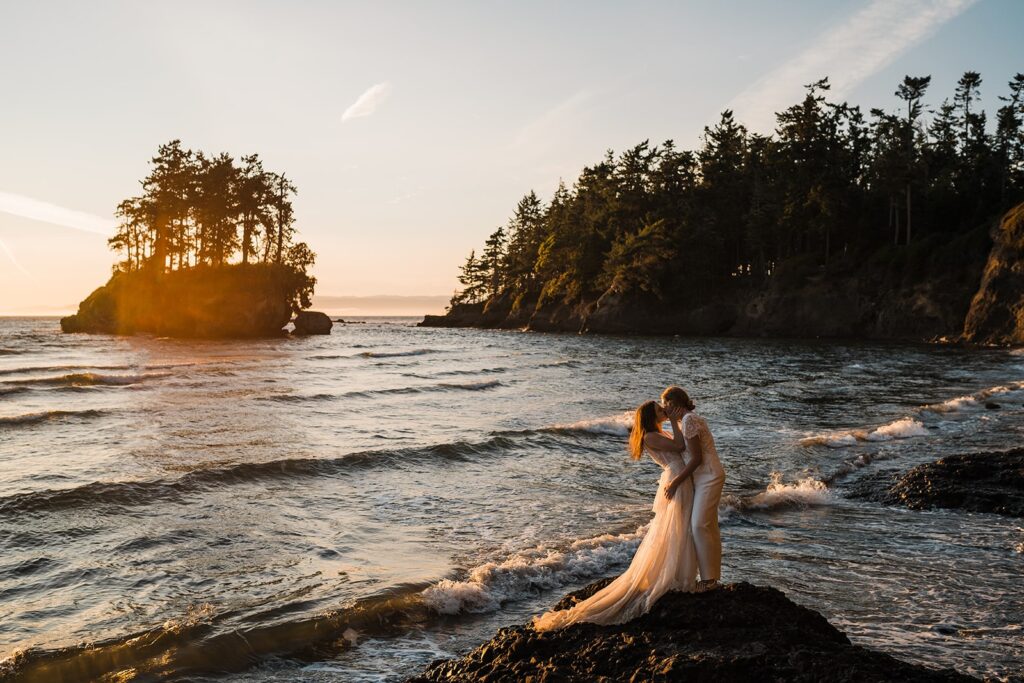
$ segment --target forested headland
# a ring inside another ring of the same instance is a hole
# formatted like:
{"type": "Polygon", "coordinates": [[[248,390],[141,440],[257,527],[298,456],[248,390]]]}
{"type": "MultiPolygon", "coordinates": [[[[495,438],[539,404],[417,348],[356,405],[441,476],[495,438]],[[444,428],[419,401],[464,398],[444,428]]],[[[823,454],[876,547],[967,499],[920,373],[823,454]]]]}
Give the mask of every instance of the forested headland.
{"type": "Polygon", "coordinates": [[[108,243],[121,257],[109,282],[83,301],[77,314],[61,320],[63,330],[126,334],[144,332],[175,336],[260,336],[280,333],[293,314],[309,306],[316,279],[307,273],[316,256],[304,242],[297,242],[292,198],[298,190],[285,175],[266,170],[257,154],[234,158],[225,153],[210,155],[184,148],[178,139],[159,147],[148,175],[141,182],[142,194],[122,201],[117,207],[118,229],[108,243]]]}
{"type": "Polygon", "coordinates": [[[830,100],[828,78],[808,85],[803,100],[778,113],[774,135],[753,134],[728,111],[704,131],[698,150],[680,150],[671,140],[655,146],[646,141],[617,155],[609,151],[601,161],[583,169],[571,188],[562,182],[546,203],[531,191],[520,200],[507,224],[497,228],[465,262],[447,315],[427,317],[425,325],[467,325],[579,331],[927,338],[960,334],[998,231],[993,222],[1024,199],[1024,74],[1016,74],[1004,89],[992,118],[980,105],[981,74],[966,72],[951,95],[933,106],[930,76],[905,77],[895,90],[900,109],[863,111],[860,107],[830,100]]]}

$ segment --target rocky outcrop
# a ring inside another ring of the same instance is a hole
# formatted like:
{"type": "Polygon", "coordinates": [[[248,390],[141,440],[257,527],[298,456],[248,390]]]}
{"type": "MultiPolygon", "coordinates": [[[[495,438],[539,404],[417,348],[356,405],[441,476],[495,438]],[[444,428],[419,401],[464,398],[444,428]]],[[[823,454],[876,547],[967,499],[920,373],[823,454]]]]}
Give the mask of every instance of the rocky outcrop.
{"type": "MultiPolygon", "coordinates": [[[[733,681],[746,683],[750,681],[969,681],[976,680],[949,670],[936,670],[903,662],[887,654],[851,644],[848,638],[818,613],[794,603],[776,589],[738,582],[704,594],[668,593],[646,615],[619,626],[578,624],[559,631],[540,633],[525,625],[500,629],[495,637],[460,659],[435,661],[422,673],[407,680],[411,683],[510,681],[733,681]]],[[[564,598],[555,609],[564,609],[595,592],[611,580],[605,579],[564,598]]]]}
{"type": "Polygon", "coordinates": [[[1024,344],[1024,203],[1008,212],[995,231],[993,248],[985,268],[980,287],[973,299],[964,324],[963,339],[974,343],[1003,345],[1012,344],[1024,344]]]}
{"type": "Polygon", "coordinates": [[[331,320],[325,313],[314,311],[303,311],[296,314],[294,321],[294,327],[293,334],[298,335],[325,335],[330,334],[333,324],[331,320]]]}
{"type": "MultiPolygon", "coordinates": [[[[712,336],[735,336],[857,338],[920,341],[961,338],[965,319],[979,318],[981,309],[991,310],[989,329],[1010,329],[1010,317],[1020,334],[1024,334],[1024,229],[1004,230],[996,248],[986,227],[947,241],[927,238],[909,247],[890,247],[869,258],[838,261],[825,268],[809,262],[784,263],[768,281],[754,284],[732,283],[699,291],[668,292],[661,302],[648,295],[611,292],[572,304],[556,301],[541,301],[504,292],[483,303],[457,304],[444,316],[426,316],[421,326],[448,327],[519,328],[541,331],[712,336]],[[978,291],[983,272],[992,284],[978,291]],[[987,309],[977,301],[992,302],[987,309]]],[[[971,341],[1012,340],[1011,332],[972,332],[963,336],[971,341]]]]}
{"type": "Polygon", "coordinates": [[[916,467],[901,475],[881,474],[877,476],[864,478],[850,485],[850,492],[852,496],[894,505],[902,505],[915,509],[944,508],[993,513],[1015,517],[1024,517],[1024,448],[1001,452],[958,454],[916,467]]]}
{"type": "Polygon", "coordinates": [[[164,273],[145,271],[115,273],[107,284],[94,291],[80,304],[77,314],[61,319],[62,331],[113,334],[149,333],[162,336],[220,338],[279,336],[290,319],[296,303],[296,275],[287,268],[260,264],[256,265],[234,265],[217,268],[204,266],[164,273]]]}

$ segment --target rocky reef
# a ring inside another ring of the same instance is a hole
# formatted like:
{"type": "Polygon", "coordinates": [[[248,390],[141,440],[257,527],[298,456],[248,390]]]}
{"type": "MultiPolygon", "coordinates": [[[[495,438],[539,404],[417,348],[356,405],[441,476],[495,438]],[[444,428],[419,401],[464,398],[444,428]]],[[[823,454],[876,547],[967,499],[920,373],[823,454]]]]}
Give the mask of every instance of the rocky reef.
{"type": "MultiPolygon", "coordinates": [[[[493,638],[460,659],[435,661],[421,674],[408,678],[408,683],[527,681],[739,681],[915,681],[944,682],[976,680],[949,670],[936,670],[906,663],[886,654],[855,645],[820,614],[790,601],[780,590],[738,582],[703,594],[669,593],[660,600],[648,614],[620,626],[578,624],[559,631],[539,633],[528,626],[501,628],[493,638]]],[[[563,598],[555,609],[565,609],[596,592],[611,580],[607,578],[563,598]]]]}
{"type": "Polygon", "coordinates": [[[194,338],[262,337],[279,335],[301,303],[302,288],[307,286],[305,274],[288,267],[269,264],[236,265],[220,267],[203,266],[163,273],[146,270],[115,273],[107,283],[93,292],[79,305],[78,312],[61,320],[62,331],[113,334],[148,333],[163,336],[194,338]]]}
{"type": "Polygon", "coordinates": [[[902,474],[894,475],[885,473],[861,479],[850,486],[850,495],[893,505],[903,505],[913,509],[942,508],[991,513],[1024,518],[1024,447],[1008,451],[961,454],[945,457],[934,462],[917,466],[902,474]]]}

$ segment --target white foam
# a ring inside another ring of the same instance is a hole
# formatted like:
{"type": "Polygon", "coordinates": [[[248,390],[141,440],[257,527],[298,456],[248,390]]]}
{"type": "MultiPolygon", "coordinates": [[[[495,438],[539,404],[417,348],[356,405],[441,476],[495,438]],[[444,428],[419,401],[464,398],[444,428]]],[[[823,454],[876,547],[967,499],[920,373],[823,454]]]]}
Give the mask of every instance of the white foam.
{"type": "Polygon", "coordinates": [[[936,404],[932,404],[922,407],[922,411],[928,411],[941,414],[956,412],[969,408],[973,408],[979,406],[979,401],[972,395],[965,395],[936,404]]]}
{"type": "Polygon", "coordinates": [[[917,437],[928,436],[929,432],[925,426],[919,421],[913,418],[907,417],[895,421],[881,427],[871,432],[866,436],[866,440],[874,442],[917,437]]]}
{"type": "Polygon", "coordinates": [[[629,534],[614,535],[609,534],[574,542],[566,549],[553,549],[542,546],[519,552],[500,562],[490,562],[474,567],[463,581],[443,580],[423,590],[422,597],[429,607],[442,614],[456,614],[460,612],[480,613],[496,611],[504,603],[534,594],[537,590],[558,588],[572,582],[603,575],[629,562],[646,531],[646,525],[629,534]]]}
{"type": "Polygon", "coordinates": [[[583,420],[575,422],[554,425],[551,429],[561,431],[575,431],[617,436],[627,436],[632,428],[633,417],[631,413],[627,411],[618,415],[606,417],[583,420]]]}
{"type": "Polygon", "coordinates": [[[870,431],[862,430],[843,430],[835,432],[809,436],[800,440],[800,445],[809,446],[822,445],[832,448],[839,448],[853,446],[861,442],[878,442],[926,436],[930,433],[923,423],[911,417],[905,417],[887,424],[870,431]]]}
{"type": "Polygon", "coordinates": [[[792,483],[784,483],[782,474],[778,472],[771,472],[771,480],[765,491],[748,498],[729,497],[723,500],[723,505],[726,509],[743,510],[755,509],[764,510],[785,507],[806,507],[826,504],[830,502],[832,494],[825,483],[812,477],[806,477],[792,483]]]}

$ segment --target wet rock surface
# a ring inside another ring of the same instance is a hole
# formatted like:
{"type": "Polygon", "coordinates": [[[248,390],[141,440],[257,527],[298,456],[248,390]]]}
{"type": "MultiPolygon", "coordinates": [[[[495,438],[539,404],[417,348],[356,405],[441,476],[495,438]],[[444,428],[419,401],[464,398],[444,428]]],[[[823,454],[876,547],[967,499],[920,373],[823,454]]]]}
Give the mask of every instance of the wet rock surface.
{"type": "Polygon", "coordinates": [[[324,313],[315,311],[302,311],[297,313],[294,322],[294,329],[293,334],[298,335],[323,335],[330,334],[333,324],[332,320],[324,313]]]}
{"type": "Polygon", "coordinates": [[[895,505],[902,505],[915,509],[943,508],[992,513],[1016,517],[1024,517],[1024,448],[1007,451],[963,454],[946,457],[936,461],[915,467],[903,474],[879,473],[871,477],[865,477],[849,486],[849,496],[895,505]]]}
{"type": "MultiPolygon", "coordinates": [[[[737,582],[703,594],[668,593],[647,614],[624,625],[606,626],[578,624],[559,631],[538,633],[529,626],[502,627],[493,638],[460,659],[435,661],[421,674],[408,679],[409,683],[484,681],[717,681],[967,681],[977,680],[949,670],[936,670],[903,662],[889,655],[851,644],[847,637],[816,612],[796,604],[776,589],[737,582]]],[[[555,607],[562,610],[598,591],[611,580],[607,578],[563,598],[555,607]]]]}

